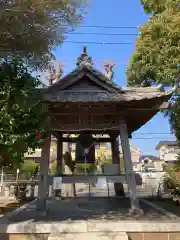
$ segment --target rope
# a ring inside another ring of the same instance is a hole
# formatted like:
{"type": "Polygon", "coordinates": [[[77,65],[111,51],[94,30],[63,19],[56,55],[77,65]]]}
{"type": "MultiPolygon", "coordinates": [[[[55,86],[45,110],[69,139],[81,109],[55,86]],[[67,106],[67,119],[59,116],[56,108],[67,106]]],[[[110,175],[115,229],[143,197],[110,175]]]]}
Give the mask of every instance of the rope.
{"type": "Polygon", "coordinates": [[[75,132],[90,131],[104,131],[105,133],[106,130],[119,129],[120,126],[119,125],[117,126],[118,125],[115,126],[103,128],[97,128],[99,129],[93,128],[86,128],[82,129],[84,128],[80,129],[71,129],[67,130],[63,129],[64,127],[64,125],[61,125],[61,126],[63,130],[62,131],[58,129],[54,129],[52,130],[63,132],[75,132]]]}

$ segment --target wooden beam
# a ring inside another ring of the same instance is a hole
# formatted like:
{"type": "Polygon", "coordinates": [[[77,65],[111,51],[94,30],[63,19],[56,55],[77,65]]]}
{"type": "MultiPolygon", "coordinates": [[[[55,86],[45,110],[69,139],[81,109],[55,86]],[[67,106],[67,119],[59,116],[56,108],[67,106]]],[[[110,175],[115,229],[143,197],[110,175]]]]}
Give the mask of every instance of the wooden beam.
{"type": "MultiPolygon", "coordinates": [[[[81,112],[77,110],[77,112],[79,115],[83,115],[88,116],[86,115],[92,116],[90,115],[95,116],[99,116],[110,115],[123,116],[121,115],[127,113],[124,111],[125,112],[120,111],[122,112],[112,112],[109,108],[109,111],[107,110],[103,112],[94,112],[92,113],[91,111],[83,112],[85,111],[81,112]]],[[[76,111],[75,109],[74,112],[52,112],[50,113],[54,116],[74,116],[76,111]]]]}
{"type": "Polygon", "coordinates": [[[67,184],[68,183],[94,183],[94,184],[98,182],[98,177],[102,177],[102,176],[106,178],[107,182],[118,182],[127,183],[126,176],[125,174],[121,174],[112,176],[108,175],[104,175],[94,176],[90,175],[86,176],[81,175],[83,176],[78,175],[70,176],[63,176],[62,178],[62,182],[67,184]]]}
{"type": "Polygon", "coordinates": [[[123,110],[127,110],[122,106],[118,106],[115,104],[103,104],[95,103],[97,104],[84,103],[80,104],[80,103],[75,105],[73,104],[69,104],[63,103],[65,104],[53,105],[50,108],[50,113],[54,114],[55,115],[74,115],[75,113],[87,114],[91,115],[96,114],[103,114],[101,115],[111,112],[112,115],[112,112],[116,114],[123,110]]]}
{"type": "MultiPolygon", "coordinates": [[[[111,142],[111,138],[98,138],[100,139],[96,138],[93,138],[93,141],[100,142],[111,142]]],[[[71,142],[72,143],[77,141],[79,139],[75,138],[68,138],[62,137],[61,140],[63,142],[71,142]]]]}

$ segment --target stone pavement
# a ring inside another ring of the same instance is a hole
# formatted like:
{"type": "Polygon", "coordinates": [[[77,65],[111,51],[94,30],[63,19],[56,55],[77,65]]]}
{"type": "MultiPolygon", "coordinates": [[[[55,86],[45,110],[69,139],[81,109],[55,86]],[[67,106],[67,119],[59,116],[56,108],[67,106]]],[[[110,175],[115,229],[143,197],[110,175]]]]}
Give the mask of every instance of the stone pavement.
{"type": "Polygon", "coordinates": [[[77,234],[71,233],[63,233],[59,235],[58,235],[54,233],[49,235],[48,240],[82,240],[129,240],[129,238],[126,232],[113,233],[101,232],[92,232],[88,233],[75,233],[77,234]]]}
{"type": "MultiPolygon", "coordinates": [[[[129,215],[130,202],[128,198],[122,199],[109,198],[109,202],[107,198],[69,198],[62,200],[48,199],[48,208],[46,214],[43,214],[36,211],[36,201],[34,201],[4,217],[0,218],[0,240],[8,240],[1,238],[3,233],[10,234],[9,240],[21,240],[21,236],[23,237],[28,236],[22,240],[32,239],[39,240],[39,239],[48,240],[71,240],[75,239],[79,240],[83,239],[108,240],[117,240],[115,239],[129,240],[128,236],[132,237],[131,240],[146,240],[143,236],[149,232],[149,234],[155,233],[157,235],[163,232],[169,232],[164,238],[164,240],[176,240],[171,237],[176,233],[180,231],[180,218],[168,213],[169,212],[159,210],[150,205],[146,202],[143,201],[140,203],[145,215],[137,215],[133,216],[129,215]],[[141,236],[137,234],[141,232],[141,236]]],[[[147,239],[152,239],[151,237],[147,239]]]]}
{"type": "Polygon", "coordinates": [[[173,215],[168,215],[161,211],[156,209],[149,205],[145,202],[140,202],[141,207],[144,211],[144,215],[134,216],[129,215],[130,202],[128,198],[122,199],[118,199],[112,198],[108,200],[107,198],[76,198],[72,199],[68,198],[64,200],[58,200],[52,199],[47,201],[48,205],[46,216],[36,211],[36,201],[34,201],[29,204],[20,211],[15,214],[11,214],[7,217],[5,216],[0,219],[0,226],[5,223],[6,224],[21,224],[24,222],[29,224],[34,223],[38,224],[44,222],[42,223],[51,224],[52,222],[56,223],[59,222],[64,224],[68,222],[85,221],[96,221],[100,222],[102,221],[109,222],[107,221],[120,222],[128,221],[139,222],[154,222],[154,221],[159,223],[164,222],[171,222],[180,223],[180,218],[176,217],[173,215]]]}

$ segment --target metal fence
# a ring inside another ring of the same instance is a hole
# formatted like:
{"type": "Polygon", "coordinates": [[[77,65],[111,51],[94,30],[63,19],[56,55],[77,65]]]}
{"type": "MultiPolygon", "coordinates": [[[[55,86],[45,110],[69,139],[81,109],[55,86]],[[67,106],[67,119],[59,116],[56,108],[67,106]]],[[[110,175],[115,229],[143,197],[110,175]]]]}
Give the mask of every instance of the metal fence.
{"type": "MultiPolygon", "coordinates": [[[[139,197],[149,197],[147,196],[153,197],[157,196],[162,197],[168,196],[168,192],[165,191],[163,185],[163,179],[166,174],[165,172],[155,171],[157,172],[136,172],[136,175],[139,175],[141,179],[142,184],[137,186],[136,190],[139,197]]],[[[105,184],[102,186],[98,186],[98,184],[94,185],[90,184],[79,183],[75,183],[76,187],[77,196],[82,197],[90,196],[93,197],[107,197],[108,195],[113,197],[115,195],[114,188],[114,184],[112,183],[105,184]]],[[[4,180],[3,179],[3,184],[1,184],[1,188],[0,195],[1,197],[6,196],[6,197],[14,195],[13,194],[13,186],[17,184],[17,179],[16,175],[8,174],[3,176],[4,180]]],[[[27,194],[31,195],[33,190],[33,194],[36,198],[38,194],[38,175],[37,175],[32,178],[28,180],[21,177],[18,179],[18,183],[19,182],[27,183],[27,194]],[[31,183],[33,182],[35,186],[32,188],[31,183]]],[[[49,187],[49,196],[53,196],[53,188],[52,183],[49,187]]],[[[128,188],[127,184],[124,184],[124,189],[127,196],[128,196],[128,188]]],[[[63,184],[62,187],[62,195],[64,195],[65,191],[65,184],[63,184]]]]}

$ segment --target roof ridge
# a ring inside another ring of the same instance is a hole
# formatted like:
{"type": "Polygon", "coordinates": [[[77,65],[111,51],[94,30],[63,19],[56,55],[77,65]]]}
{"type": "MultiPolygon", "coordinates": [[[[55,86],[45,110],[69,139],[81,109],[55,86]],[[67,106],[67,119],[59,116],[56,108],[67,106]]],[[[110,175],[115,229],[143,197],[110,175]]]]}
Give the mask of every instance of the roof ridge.
{"type": "Polygon", "coordinates": [[[61,81],[65,81],[69,76],[72,76],[78,73],[79,72],[84,70],[90,72],[90,74],[94,74],[95,76],[99,78],[99,80],[105,82],[103,83],[107,83],[110,87],[112,87],[116,90],[122,90],[120,86],[117,85],[114,81],[110,80],[99,70],[93,67],[90,67],[82,65],[83,66],[77,67],[69,73],[62,77],[62,79],[61,79],[52,85],[49,86],[45,89],[54,88],[52,87],[59,85],[61,81]]]}
{"type": "Polygon", "coordinates": [[[92,67],[82,66],[81,69],[85,69],[89,70],[89,71],[94,73],[98,73],[101,78],[101,80],[102,80],[107,83],[111,86],[112,86],[118,89],[119,90],[121,90],[121,87],[118,85],[112,80],[111,80],[106,76],[104,75],[106,74],[104,74],[98,69],[94,67],[92,67]]]}

